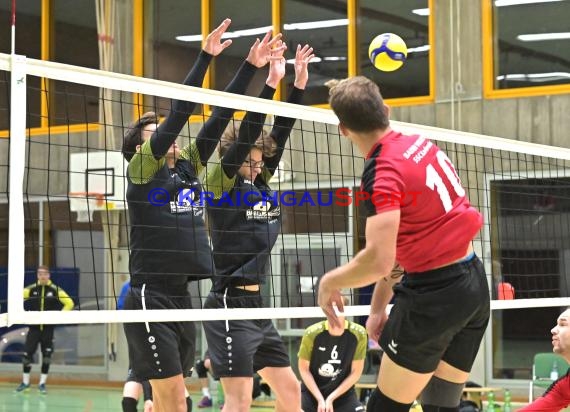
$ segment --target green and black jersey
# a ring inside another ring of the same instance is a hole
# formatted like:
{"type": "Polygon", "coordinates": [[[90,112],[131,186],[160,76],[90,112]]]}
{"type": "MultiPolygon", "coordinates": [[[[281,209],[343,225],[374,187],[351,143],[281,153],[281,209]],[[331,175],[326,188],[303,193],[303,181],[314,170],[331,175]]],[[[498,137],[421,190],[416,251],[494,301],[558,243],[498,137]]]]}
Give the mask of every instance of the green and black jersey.
{"type": "Polygon", "coordinates": [[[212,256],[204,220],[204,209],[195,201],[202,189],[196,172],[201,168],[194,144],[183,150],[181,159],[177,161],[173,169],[168,168],[163,158],[156,160],[152,153],[149,140],[141,146],[140,153],[134,156],[129,165],[127,196],[131,223],[130,240],[130,263],[131,285],[140,286],[144,283],[158,285],[185,285],[188,280],[211,277],[213,270],[212,256]]]}
{"type": "MultiPolygon", "coordinates": [[[[287,140],[295,123],[295,119],[278,116],[269,134],[276,143],[276,154],[271,157],[263,156],[264,166],[261,172],[253,182],[239,175],[238,171],[248,156],[257,139],[261,134],[265,119],[265,114],[247,112],[241,124],[237,140],[227,151],[217,164],[209,166],[205,181],[206,190],[213,195],[213,200],[206,202],[210,224],[216,274],[212,290],[220,291],[229,286],[262,284],[266,282],[270,252],[274,245],[280,232],[281,225],[281,213],[278,194],[270,188],[269,183],[280,161],[287,140]]],[[[294,88],[288,100],[289,103],[300,103],[304,90],[294,88]]],[[[275,90],[266,84],[259,97],[271,99],[275,90]]]]}
{"type": "MultiPolygon", "coordinates": [[[[185,285],[188,280],[211,277],[214,271],[211,250],[204,221],[204,206],[201,201],[202,187],[198,177],[215,148],[233,110],[221,107],[214,108],[212,114],[198,134],[196,139],[183,149],[173,169],[169,169],[164,157],[186,123],[194,108],[196,103],[175,100],[168,116],[129,162],[127,197],[131,227],[130,234],[130,263],[131,285],[140,286],[145,283],[170,287],[185,285]]],[[[257,68],[245,60],[225,91],[235,93],[244,93],[257,68]]],[[[197,61],[184,82],[185,85],[200,86],[212,56],[202,51],[197,61]]]]}
{"type": "MultiPolygon", "coordinates": [[[[298,357],[310,362],[310,371],[320,391],[325,399],[349,376],[353,360],[365,360],[368,340],[366,331],[364,327],[353,322],[345,320],[345,329],[343,334],[339,336],[333,336],[328,331],[328,321],[324,320],[308,327],[305,331],[300,347],[298,357]]],[[[342,399],[354,390],[353,388],[337,399],[342,399]]],[[[308,391],[303,383],[303,390],[308,391]]]]}
{"type": "Polygon", "coordinates": [[[70,310],[74,309],[74,303],[72,299],[65,291],[50,280],[45,286],[37,282],[25,287],[23,293],[25,304],[25,309],[32,311],[47,311],[70,310]]]}

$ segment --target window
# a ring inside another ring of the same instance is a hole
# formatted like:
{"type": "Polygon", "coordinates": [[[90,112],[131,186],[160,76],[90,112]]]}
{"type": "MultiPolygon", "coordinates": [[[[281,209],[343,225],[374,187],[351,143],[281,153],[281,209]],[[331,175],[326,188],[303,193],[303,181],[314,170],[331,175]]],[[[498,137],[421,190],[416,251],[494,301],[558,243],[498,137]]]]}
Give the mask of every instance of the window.
{"type": "MultiPolygon", "coordinates": [[[[171,82],[182,83],[196,60],[202,46],[201,25],[201,0],[193,0],[181,2],[171,1],[160,1],[156,0],[152,2],[145,2],[145,15],[152,16],[152,21],[146,19],[144,37],[145,41],[144,54],[150,56],[144,60],[144,76],[171,82]]],[[[170,100],[163,98],[158,98],[156,102],[147,102],[153,106],[147,109],[164,114],[170,110],[170,100]]],[[[202,109],[201,105],[197,105],[195,110],[198,114],[202,109]]]]}
{"type": "MultiPolygon", "coordinates": [[[[31,2],[17,2],[17,9],[15,51],[17,54],[24,55],[30,58],[41,59],[41,6],[40,2],[31,2]]],[[[27,117],[27,127],[38,127],[40,123],[40,94],[39,90],[40,82],[39,78],[30,76],[27,80],[28,87],[31,90],[27,97],[27,102],[29,109],[31,115],[27,117]]],[[[0,3],[0,19],[5,23],[0,25],[0,53],[11,53],[11,25],[7,23],[11,22],[11,2],[5,1],[0,3]]],[[[4,130],[9,128],[9,121],[8,108],[10,88],[8,72],[0,72],[0,130],[4,130]]]]}
{"type": "Polygon", "coordinates": [[[336,187],[329,189],[309,189],[305,191],[288,191],[280,189],[279,198],[281,204],[282,220],[282,233],[286,234],[305,233],[341,233],[348,232],[348,207],[339,205],[338,200],[335,196],[336,187]]]}
{"type": "Polygon", "coordinates": [[[155,0],[152,5],[153,22],[146,35],[149,40],[147,51],[152,50],[152,59],[147,60],[153,65],[144,71],[152,73],[152,78],[172,82],[182,82],[198,56],[202,46],[201,33],[200,0],[195,0],[180,2],[155,0]]]}
{"type": "Polygon", "coordinates": [[[430,9],[428,0],[406,0],[377,2],[377,0],[360,0],[358,14],[358,43],[356,48],[360,74],[368,77],[378,84],[384,98],[388,99],[430,96],[430,32],[430,9]],[[382,72],[375,68],[370,61],[368,55],[369,44],[376,36],[383,33],[394,33],[398,35],[405,41],[408,48],[408,54],[405,64],[395,72],[382,72]]]}
{"type": "MultiPolygon", "coordinates": [[[[271,1],[263,0],[247,0],[247,7],[240,7],[235,0],[216,0],[211,11],[212,17],[212,27],[215,27],[228,17],[233,20],[227,32],[234,33],[233,44],[216,59],[214,74],[213,88],[217,90],[223,90],[232,78],[247,55],[256,37],[262,38],[268,30],[272,30],[271,13],[271,1]],[[248,33],[238,33],[243,30],[248,30],[248,33]]],[[[266,71],[259,71],[252,81],[248,94],[257,95],[262,89],[266,79],[266,71]]]]}
{"type": "MultiPolygon", "coordinates": [[[[284,235],[280,237],[272,251],[270,285],[265,286],[268,293],[272,297],[271,306],[276,307],[317,307],[318,283],[321,276],[344,263],[348,260],[347,249],[347,243],[342,233],[335,236],[303,235],[284,235]]],[[[277,319],[276,326],[282,332],[296,334],[301,336],[306,327],[320,320],[316,318],[290,318],[288,319],[277,319]]]]}
{"type": "MultiPolygon", "coordinates": [[[[348,67],[347,4],[346,0],[323,2],[315,2],[296,0],[283,0],[283,10],[282,19],[283,35],[288,45],[287,58],[294,59],[297,44],[310,44],[314,49],[315,57],[309,67],[309,81],[303,100],[304,105],[328,103],[328,88],[323,84],[332,79],[342,79],[348,77],[348,67]]],[[[293,86],[294,78],[293,64],[288,64],[285,78],[287,95],[293,86]]]]}
{"type": "MultiPolygon", "coordinates": [[[[99,69],[99,58],[96,21],[95,2],[89,0],[71,1],[52,2],[53,26],[49,32],[53,39],[50,43],[52,46],[49,52],[49,60],[57,62],[90,68],[99,69]]],[[[50,126],[61,125],[91,123],[98,122],[99,116],[99,88],[58,81],[50,81],[47,106],[49,113],[50,126]]]]}
{"type": "Polygon", "coordinates": [[[568,17],[570,13],[570,2],[555,0],[543,2],[528,2],[497,0],[486,0],[491,4],[486,4],[483,15],[487,19],[487,31],[492,40],[484,43],[488,48],[492,44],[493,50],[488,49],[485,54],[489,89],[495,90],[543,86],[570,85],[570,29],[568,25],[568,17]]]}
{"type": "MultiPolygon", "coordinates": [[[[566,297],[570,286],[568,246],[570,239],[569,223],[570,213],[570,178],[561,176],[560,172],[552,171],[552,177],[542,170],[539,177],[518,175],[511,180],[502,175],[500,180],[490,182],[491,203],[495,212],[491,220],[491,242],[493,262],[492,279],[492,293],[494,300],[499,297],[499,289],[502,281],[512,285],[516,299],[532,299],[566,297]]],[[[548,339],[550,329],[554,326],[555,320],[563,308],[546,307],[542,308],[527,308],[492,311],[492,345],[493,379],[530,379],[534,353],[549,352],[553,349],[548,339]]]]}

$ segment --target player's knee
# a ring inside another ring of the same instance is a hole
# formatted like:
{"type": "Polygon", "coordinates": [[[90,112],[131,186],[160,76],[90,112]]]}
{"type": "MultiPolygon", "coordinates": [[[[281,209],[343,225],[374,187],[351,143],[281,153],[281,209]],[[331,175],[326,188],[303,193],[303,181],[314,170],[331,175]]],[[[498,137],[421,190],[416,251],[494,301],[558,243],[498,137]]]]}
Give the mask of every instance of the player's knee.
{"type": "Polygon", "coordinates": [[[136,399],[129,397],[123,397],[122,402],[122,408],[123,412],[137,412],[137,405],[138,403],[136,399]]]}
{"type": "Polygon", "coordinates": [[[51,364],[51,360],[52,360],[51,356],[51,352],[47,353],[43,353],[42,359],[42,363],[47,365],[51,364]]]}
{"type": "Polygon", "coordinates": [[[207,375],[208,369],[207,369],[203,360],[197,360],[195,365],[195,369],[199,378],[207,378],[207,375]]]}
{"type": "Polygon", "coordinates": [[[460,401],[464,385],[450,382],[434,376],[430,381],[421,394],[420,399],[422,405],[422,409],[426,412],[438,411],[447,412],[457,411],[460,401]],[[435,407],[435,409],[430,409],[430,407],[435,407]]]}
{"type": "Polygon", "coordinates": [[[395,412],[409,412],[412,403],[405,404],[397,402],[389,398],[385,395],[377,388],[375,388],[372,393],[367,404],[367,412],[382,412],[386,411],[395,412]]]}
{"type": "Polygon", "coordinates": [[[49,372],[51,361],[51,352],[49,352],[43,354],[42,359],[41,371],[43,374],[47,374],[49,372]]]}
{"type": "Polygon", "coordinates": [[[31,366],[32,362],[32,357],[27,354],[24,354],[22,358],[22,362],[24,367],[26,368],[31,366]]]}

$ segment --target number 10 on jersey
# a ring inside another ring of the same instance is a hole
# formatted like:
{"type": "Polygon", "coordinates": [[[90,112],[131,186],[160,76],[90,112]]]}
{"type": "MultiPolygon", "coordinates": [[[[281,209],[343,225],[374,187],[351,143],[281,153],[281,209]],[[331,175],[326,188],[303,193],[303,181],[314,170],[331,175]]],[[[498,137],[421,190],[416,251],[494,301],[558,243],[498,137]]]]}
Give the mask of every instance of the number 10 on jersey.
{"type": "MultiPolygon", "coordinates": [[[[450,211],[453,203],[449,192],[443,180],[443,178],[438,172],[434,166],[431,163],[426,166],[426,185],[432,190],[436,190],[439,196],[446,213],[450,211]]],[[[453,165],[447,156],[443,151],[439,150],[436,155],[438,165],[441,169],[453,188],[457,197],[465,197],[465,191],[461,184],[460,179],[453,165]]]]}

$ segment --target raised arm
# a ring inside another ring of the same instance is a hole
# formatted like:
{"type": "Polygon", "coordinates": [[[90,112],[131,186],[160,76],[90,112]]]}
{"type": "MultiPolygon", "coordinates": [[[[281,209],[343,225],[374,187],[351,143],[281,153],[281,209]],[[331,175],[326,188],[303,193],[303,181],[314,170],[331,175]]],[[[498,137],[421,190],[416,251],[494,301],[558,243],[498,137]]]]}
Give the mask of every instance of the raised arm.
{"type": "MultiPolygon", "coordinates": [[[[251,149],[261,134],[266,117],[265,113],[248,112],[247,112],[240,126],[237,140],[227,151],[224,155],[221,161],[224,173],[228,178],[233,178],[249,154],[251,149]]],[[[270,65],[269,74],[265,85],[259,97],[266,99],[272,99],[279,83],[285,74],[285,61],[281,41],[277,45],[279,48],[273,53],[275,57],[279,56],[281,58],[271,61],[270,65]]]]}
{"type": "MultiPolygon", "coordinates": [[[[155,159],[160,159],[165,156],[169,149],[176,139],[196,106],[196,103],[187,101],[178,100],[174,100],[169,114],[165,121],[161,123],[150,139],[151,149],[155,159]]],[[[217,56],[219,54],[233,42],[229,40],[222,42],[222,37],[231,23],[231,19],[225,19],[217,28],[208,35],[196,62],[182,84],[197,87],[201,86],[209,64],[213,56],[217,56]]]]}
{"type": "MultiPolygon", "coordinates": [[[[270,157],[264,157],[266,179],[270,178],[274,174],[283,154],[286,142],[295,123],[296,119],[278,116],[276,117],[274,125],[270,134],[276,142],[276,152],[274,156],[270,157]]],[[[304,92],[308,79],[308,65],[310,61],[314,56],[313,52],[313,48],[308,45],[302,46],[298,45],[296,50],[295,63],[294,62],[295,76],[294,87],[287,101],[287,102],[297,104],[301,103],[304,92]]]]}
{"type": "MultiPolygon", "coordinates": [[[[271,37],[271,32],[268,32],[262,40],[257,39],[250,49],[248,56],[224,91],[237,94],[245,94],[247,88],[257,69],[263,67],[273,58],[272,53],[279,49],[286,49],[280,40],[281,34],[271,37]]],[[[204,167],[218,144],[220,138],[230,121],[236,109],[221,107],[215,107],[211,115],[197,135],[196,144],[201,166],[204,167]]],[[[183,149],[182,158],[186,155],[183,149]]]]}

